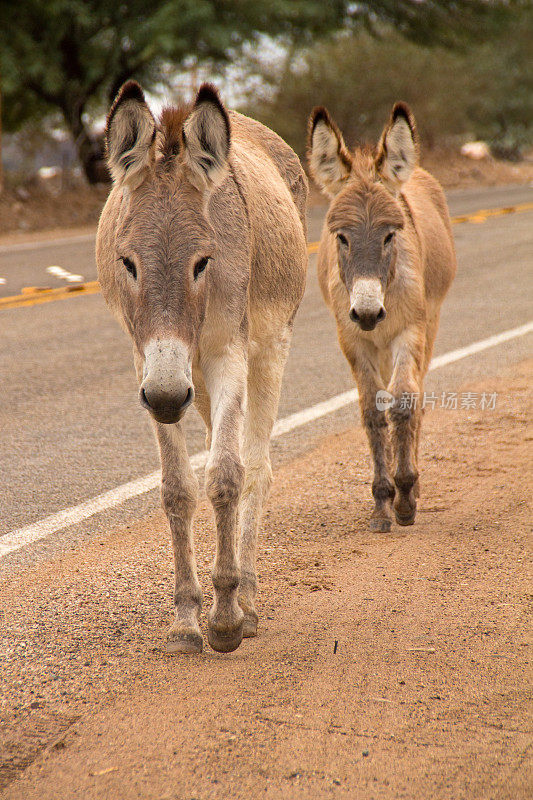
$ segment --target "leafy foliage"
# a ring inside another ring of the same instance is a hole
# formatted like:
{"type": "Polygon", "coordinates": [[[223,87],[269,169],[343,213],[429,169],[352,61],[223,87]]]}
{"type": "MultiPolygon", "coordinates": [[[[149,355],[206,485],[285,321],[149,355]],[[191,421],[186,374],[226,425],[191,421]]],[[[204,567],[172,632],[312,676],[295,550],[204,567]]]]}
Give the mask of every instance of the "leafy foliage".
{"type": "Polygon", "coordinates": [[[84,113],[113,97],[121,84],[129,78],[137,78],[149,89],[162,79],[169,64],[179,68],[191,57],[198,61],[226,62],[234,57],[245,42],[256,42],[261,34],[278,37],[297,47],[308,46],[317,38],[339,29],[365,27],[377,34],[384,21],[393,25],[406,36],[418,42],[459,46],[474,36],[486,35],[502,23],[519,0],[376,0],[355,3],[349,0],[149,0],[0,0],[3,101],[6,128],[16,129],[25,122],[52,113],[60,113],[72,135],[89,178],[89,163],[97,157],[96,146],[87,130],[84,113]]]}
{"type": "Polygon", "coordinates": [[[468,97],[467,113],[477,135],[490,141],[496,154],[512,158],[517,157],[521,147],[533,143],[533,6],[530,4],[516,17],[514,23],[495,40],[476,49],[475,58],[470,58],[470,66],[476,78],[468,97]]]}
{"type": "Polygon", "coordinates": [[[89,179],[96,179],[89,166],[99,157],[99,149],[87,130],[84,114],[91,106],[109,101],[124,81],[134,76],[149,88],[162,79],[167,64],[181,66],[191,55],[197,60],[227,61],[244,42],[253,39],[261,32],[302,40],[324,30],[338,27],[343,23],[346,3],[341,0],[326,3],[317,1],[265,0],[259,3],[240,0],[134,0],[0,0],[3,99],[5,124],[8,129],[17,129],[25,122],[55,112],[60,112],[75,141],[89,179]]]}
{"type": "Polygon", "coordinates": [[[360,141],[376,141],[394,103],[399,100],[407,101],[414,109],[422,139],[430,146],[447,138],[458,136],[487,139],[499,148],[500,155],[516,153],[518,147],[531,140],[533,117],[533,8],[521,9],[513,25],[502,27],[498,36],[464,50],[452,50],[439,46],[428,48],[408,40],[389,28],[381,28],[377,37],[366,32],[339,35],[332,41],[320,42],[294,58],[280,71],[269,69],[263,72],[262,94],[250,95],[244,110],[272,127],[302,155],[305,147],[307,118],[313,105],[326,105],[335,118],[350,144],[360,141]]]}
{"type": "Polygon", "coordinates": [[[179,66],[191,55],[200,60],[226,61],[243,42],[254,38],[260,32],[301,38],[340,26],[344,18],[345,2],[291,2],[287,0],[268,0],[258,3],[241,0],[143,0],[49,0],[22,0],[16,3],[4,0],[0,6],[3,23],[0,32],[5,103],[8,109],[8,120],[13,126],[49,108],[58,108],[68,117],[74,117],[92,98],[113,97],[122,83],[133,76],[149,87],[162,78],[165,65],[169,63],[179,66]]]}

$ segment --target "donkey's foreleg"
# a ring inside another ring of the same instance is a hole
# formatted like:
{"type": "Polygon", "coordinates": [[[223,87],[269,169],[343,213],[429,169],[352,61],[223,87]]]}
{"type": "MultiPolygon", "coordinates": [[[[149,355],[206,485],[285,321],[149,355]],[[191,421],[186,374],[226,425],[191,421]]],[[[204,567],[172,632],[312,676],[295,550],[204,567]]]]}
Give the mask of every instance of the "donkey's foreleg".
{"type": "Polygon", "coordinates": [[[255,606],[257,590],[256,558],[257,538],[263,506],[268,496],[272,480],[272,474],[269,451],[271,432],[277,413],[282,379],[290,342],[290,332],[288,328],[280,338],[274,338],[255,344],[249,356],[247,408],[245,422],[243,455],[245,467],[245,481],[241,504],[239,550],[241,577],[239,592],[239,603],[245,614],[244,637],[256,636],[258,617],[255,606]]]}
{"type": "Polygon", "coordinates": [[[211,399],[212,443],[205,474],[206,492],[214,508],[217,532],[216,550],[212,573],[214,592],[214,603],[208,618],[208,640],[213,649],[222,652],[228,652],[236,649],[242,641],[244,614],[238,603],[238,592],[240,573],[237,555],[237,536],[239,503],[244,481],[244,470],[240,456],[244,410],[246,399],[246,359],[242,347],[233,346],[216,358],[211,357],[202,366],[207,387],[211,399]]]}
{"type": "Polygon", "coordinates": [[[358,388],[361,413],[362,419],[368,439],[374,464],[374,474],[372,489],[375,506],[369,522],[370,531],[387,532],[391,530],[392,516],[392,500],[394,496],[394,487],[390,473],[391,453],[389,431],[385,412],[377,401],[377,392],[385,388],[378,365],[378,353],[372,345],[365,343],[350,353],[349,359],[358,388]]]}
{"type": "Polygon", "coordinates": [[[202,593],[197,577],[192,530],[192,520],[197,501],[198,491],[198,482],[189,462],[183,432],[179,423],[174,425],[155,425],[161,455],[162,473],[162,502],[169,521],[172,539],[175,573],[174,606],[175,618],[167,636],[167,651],[177,653],[197,653],[202,651],[202,636],[199,626],[199,618],[202,602],[202,593]]]}
{"type": "Polygon", "coordinates": [[[416,512],[416,499],[418,483],[417,449],[421,418],[420,402],[421,377],[424,349],[424,332],[412,327],[403,332],[393,344],[394,368],[389,387],[389,391],[394,395],[396,401],[389,411],[392,442],[396,466],[394,481],[397,489],[394,504],[394,510],[397,522],[401,525],[410,525],[414,523],[416,512]]]}

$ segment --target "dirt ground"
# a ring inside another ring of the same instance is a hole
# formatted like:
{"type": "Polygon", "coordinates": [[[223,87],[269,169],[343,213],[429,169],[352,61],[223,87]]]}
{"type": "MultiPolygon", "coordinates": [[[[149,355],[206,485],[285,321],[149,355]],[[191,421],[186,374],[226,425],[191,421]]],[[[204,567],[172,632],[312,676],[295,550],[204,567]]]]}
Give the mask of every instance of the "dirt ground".
{"type": "MultiPolygon", "coordinates": [[[[90,226],[93,230],[98,221],[102,209],[109,192],[109,186],[104,185],[92,187],[83,184],[56,194],[45,189],[33,186],[27,189],[7,186],[0,195],[0,235],[8,234],[17,235],[26,242],[28,233],[51,229],[58,231],[63,229],[90,226]]],[[[10,243],[8,239],[5,243],[10,243]]]]}
{"type": "MultiPolygon", "coordinates": [[[[529,607],[531,603],[530,540],[531,382],[532,360],[503,375],[463,389],[498,391],[496,410],[436,410],[427,412],[422,448],[422,500],[416,525],[379,535],[366,531],[370,511],[370,467],[364,435],[360,427],[322,439],[316,447],[277,471],[260,541],[260,635],[229,655],[214,654],[206,644],[202,656],[168,657],[160,649],[170,617],[171,563],[166,527],[162,513],[122,529],[2,581],[0,593],[3,621],[0,645],[1,796],[13,800],[87,798],[196,800],[349,798],[353,800],[527,800],[533,788],[529,607]]],[[[198,564],[209,608],[209,565],[213,551],[212,515],[204,499],[196,519],[198,564]]]]}
{"type": "Polygon", "coordinates": [[[529,153],[526,160],[516,163],[489,158],[478,161],[462,156],[458,151],[436,146],[433,150],[422,150],[422,166],[434,175],[446,189],[485,186],[495,186],[500,184],[517,183],[526,183],[533,180],[533,153],[529,153]]]}
{"type": "MultiPolygon", "coordinates": [[[[104,185],[93,187],[81,184],[62,191],[56,195],[42,186],[36,185],[16,188],[7,186],[0,196],[0,234],[3,244],[16,243],[19,239],[24,242],[35,231],[49,231],[58,236],[62,229],[94,229],[110,188],[104,185]]],[[[533,156],[529,153],[527,159],[519,163],[511,163],[490,158],[475,162],[447,148],[438,147],[423,154],[422,165],[436,176],[446,189],[476,186],[487,186],[533,182],[533,156]]],[[[312,186],[310,202],[324,204],[324,197],[312,186]]]]}

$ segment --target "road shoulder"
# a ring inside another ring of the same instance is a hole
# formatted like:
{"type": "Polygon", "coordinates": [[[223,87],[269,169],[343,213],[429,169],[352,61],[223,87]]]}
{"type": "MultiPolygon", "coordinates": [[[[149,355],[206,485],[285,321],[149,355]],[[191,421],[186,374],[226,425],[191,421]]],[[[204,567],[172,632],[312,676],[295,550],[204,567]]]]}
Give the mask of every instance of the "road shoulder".
{"type": "MultiPolygon", "coordinates": [[[[423,443],[423,501],[416,526],[378,535],[365,531],[370,510],[369,461],[364,433],[359,428],[325,438],[318,447],[278,471],[265,518],[259,556],[261,635],[224,658],[208,650],[199,658],[164,658],[160,646],[169,615],[171,564],[165,523],[161,514],[99,536],[84,547],[4,581],[0,590],[4,619],[1,649],[4,660],[0,688],[3,736],[1,776],[7,798],[231,798],[421,798],[526,799],[530,737],[525,705],[528,696],[527,559],[529,508],[526,481],[531,434],[526,432],[531,413],[531,361],[492,383],[499,396],[495,410],[434,410],[426,415],[423,443]]],[[[202,501],[197,520],[198,559],[202,583],[208,590],[213,543],[211,509],[202,501]]]]}

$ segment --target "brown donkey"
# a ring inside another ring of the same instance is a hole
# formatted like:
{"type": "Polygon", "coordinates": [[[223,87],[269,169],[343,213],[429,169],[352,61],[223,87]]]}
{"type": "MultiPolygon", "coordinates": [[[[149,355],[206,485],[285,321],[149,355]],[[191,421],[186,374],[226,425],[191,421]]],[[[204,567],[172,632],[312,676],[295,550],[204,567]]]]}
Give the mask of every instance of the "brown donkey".
{"type": "Polygon", "coordinates": [[[257,122],[225,110],[214,87],[203,85],[191,107],[166,109],[156,123],[138,84],[130,81],[122,87],[110,111],[106,130],[108,161],[114,184],[100,220],[96,249],[99,278],[106,301],[133,340],[134,361],[140,386],[140,402],[151,414],[162,462],[162,502],[170,523],[175,563],[174,619],[166,642],[170,652],[198,652],[203,648],[199,620],[202,598],[195,562],[191,523],[198,495],[197,480],[190,464],[180,420],[193,400],[206,424],[209,453],[204,484],[215,511],[217,543],[213,567],[214,603],[208,618],[208,638],[212,648],[224,652],[236,649],[244,636],[256,635],[256,540],[261,511],[271,480],[269,441],[277,411],[281,381],[290,341],[293,319],[304,292],[307,263],[305,231],[306,178],[296,154],[278,136],[257,122]]]}
{"type": "Polygon", "coordinates": [[[405,104],[397,103],[375,152],[359,148],[350,154],[340,132],[325,108],[316,108],[310,118],[309,159],[312,176],[331,200],[318,251],[318,276],[324,299],[335,315],[340,343],[357,383],[361,410],[374,462],[373,496],[376,504],[369,523],[373,531],[390,531],[392,501],[397,523],[410,526],[415,520],[418,485],[418,446],[422,411],[420,405],[423,381],[428,368],[439,321],[440,307],[456,273],[456,261],[448,209],[441,185],[418,165],[418,144],[415,120],[405,104]]]}

